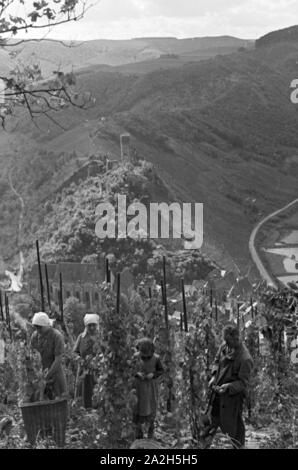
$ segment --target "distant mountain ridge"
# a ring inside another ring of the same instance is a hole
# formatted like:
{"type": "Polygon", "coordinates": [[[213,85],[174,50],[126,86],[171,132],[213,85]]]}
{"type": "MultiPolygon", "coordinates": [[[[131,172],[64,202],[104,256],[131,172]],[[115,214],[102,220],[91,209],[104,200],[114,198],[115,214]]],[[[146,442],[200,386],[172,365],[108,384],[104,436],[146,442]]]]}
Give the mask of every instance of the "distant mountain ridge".
{"type": "MultiPolygon", "coordinates": [[[[44,40],[40,42],[30,42],[9,48],[9,52],[18,52],[18,60],[27,62],[40,62],[45,75],[58,68],[65,70],[73,69],[77,70],[95,65],[118,66],[127,64],[159,59],[164,54],[176,54],[187,60],[200,60],[206,58],[206,51],[208,50],[207,59],[221,53],[225,54],[234,52],[241,47],[253,47],[254,42],[226,36],[220,37],[208,37],[184,39],[170,38],[140,38],[128,40],[108,40],[102,39],[83,42],[66,42],[50,40],[44,40]]],[[[15,63],[6,52],[0,49],[0,72],[5,71],[15,63]]]]}

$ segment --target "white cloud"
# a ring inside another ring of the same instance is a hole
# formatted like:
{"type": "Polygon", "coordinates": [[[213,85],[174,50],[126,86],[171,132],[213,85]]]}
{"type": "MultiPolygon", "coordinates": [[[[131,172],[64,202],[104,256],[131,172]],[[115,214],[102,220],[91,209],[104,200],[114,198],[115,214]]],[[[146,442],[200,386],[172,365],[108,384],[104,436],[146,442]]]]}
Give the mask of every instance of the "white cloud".
{"type": "Polygon", "coordinates": [[[53,29],[49,36],[62,39],[77,39],[81,40],[98,38],[119,39],[126,39],[143,36],[169,36],[184,37],[222,35],[232,35],[244,38],[256,38],[272,30],[289,26],[298,22],[298,0],[101,0],[89,10],[83,20],[53,29]]]}

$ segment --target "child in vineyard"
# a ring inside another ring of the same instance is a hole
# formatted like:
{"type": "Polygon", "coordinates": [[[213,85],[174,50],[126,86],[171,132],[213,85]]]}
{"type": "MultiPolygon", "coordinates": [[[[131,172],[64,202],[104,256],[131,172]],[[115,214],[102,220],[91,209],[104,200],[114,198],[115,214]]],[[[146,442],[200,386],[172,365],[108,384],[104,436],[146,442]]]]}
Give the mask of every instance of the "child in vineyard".
{"type": "Polygon", "coordinates": [[[79,366],[77,375],[78,379],[78,389],[79,393],[83,398],[83,404],[86,409],[92,409],[92,403],[93,391],[96,381],[95,372],[87,361],[94,357],[99,347],[99,336],[98,332],[99,328],[99,316],[96,314],[85,314],[84,321],[85,328],[84,332],[79,335],[74,346],[74,352],[78,354],[83,361],[79,366]]]}
{"type": "Polygon", "coordinates": [[[133,415],[133,421],[136,431],[136,439],[143,439],[143,424],[148,424],[148,438],[152,440],[154,433],[154,426],[156,415],[158,400],[158,379],[163,373],[163,367],[161,362],[159,356],[154,353],[154,343],[148,338],[142,338],[137,344],[138,353],[135,358],[136,360],[136,364],[133,389],[133,393],[135,396],[135,401],[133,415]]]}

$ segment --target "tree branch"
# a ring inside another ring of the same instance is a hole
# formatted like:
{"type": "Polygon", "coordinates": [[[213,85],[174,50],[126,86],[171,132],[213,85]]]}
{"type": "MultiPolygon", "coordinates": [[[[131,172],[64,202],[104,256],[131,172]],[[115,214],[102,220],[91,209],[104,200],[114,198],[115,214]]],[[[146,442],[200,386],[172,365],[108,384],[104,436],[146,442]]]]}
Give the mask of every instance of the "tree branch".
{"type": "MultiPolygon", "coordinates": [[[[79,100],[79,92],[73,93],[72,87],[76,84],[73,73],[64,73],[58,70],[53,72],[54,77],[44,79],[38,64],[23,64],[17,63],[16,67],[12,70],[8,76],[0,76],[1,80],[5,83],[5,90],[1,90],[0,95],[5,97],[4,102],[0,104],[0,117],[3,128],[6,117],[15,117],[14,107],[24,106],[33,121],[39,116],[43,114],[61,128],[66,129],[49,114],[69,104],[80,109],[87,109],[88,101],[85,94],[83,101],[79,100]]],[[[87,5],[88,0],[38,0],[32,1],[35,10],[28,14],[25,10],[21,16],[10,14],[9,7],[25,5],[24,0],[0,0],[0,47],[4,48],[11,47],[16,47],[27,42],[41,42],[46,40],[61,44],[67,47],[80,47],[83,43],[66,42],[58,40],[41,38],[35,39],[22,39],[18,42],[3,38],[3,35],[11,33],[15,35],[22,31],[50,28],[82,19],[86,12],[92,7],[94,3],[87,5]],[[59,9],[56,5],[61,5],[59,9]]],[[[21,51],[15,51],[17,55],[21,51]]]]}
{"type": "Polygon", "coordinates": [[[65,47],[72,48],[76,48],[81,46],[87,42],[85,41],[70,41],[69,40],[70,44],[62,40],[54,39],[50,38],[46,38],[46,35],[42,38],[22,39],[19,41],[11,43],[6,42],[4,48],[11,47],[17,47],[17,46],[31,42],[36,42],[38,43],[47,41],[52,42],[59,43],[65,47]]]}
{"type": "MultiPolygon", "coordinates": [[[[0,34],[5,34],[12,33],[15,35],[24,30],[28,31],[29,29],[36,30],[55,27],[63,24],[71,22],[78,21],[82,19],[86,13],[94,4],[87,6],[87,0],[82,0],[82,7],[79,13],[74,12],[75,5],[72,10],[67,11],[63,12],[60,12],[60,16],[66,15],[68,16],[64,19],[53,21],[48,21],[47,23],[43,24],[26,23],[20,26],[15,26],[17,25],[12,26],[4,27],[2,31],[0,25],[0,34]]],[[[12,4],[14,0],[11,0],[12,4]]],[[[0,18],[2,16],[0,13],[0,18]]]]}

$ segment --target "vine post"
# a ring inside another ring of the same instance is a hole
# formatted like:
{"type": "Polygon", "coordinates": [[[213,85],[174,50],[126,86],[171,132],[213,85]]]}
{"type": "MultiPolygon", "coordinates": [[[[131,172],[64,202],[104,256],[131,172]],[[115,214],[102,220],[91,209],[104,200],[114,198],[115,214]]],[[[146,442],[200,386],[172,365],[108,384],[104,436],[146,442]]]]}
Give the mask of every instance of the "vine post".
{"type": "Polygon", "coordinates": [[[110,284],[111,280],[110,273],[109,263],[109,259],[107,257],[105,261],[106,261],[105,268],[106,266],[106,283],[109,284],[110,284]]]}
{"type": "Polygon", "coordinates": [[[5,306],[6,320],[8,328],[11,341],[13,340],[11,325],[10,315],[9,308],[9,300],[7,295],[5,292],[5,306]]]}
{"type": "Polygon", "coordinates": [[[0,290],[0,307],[1,321],[5,322],[4,321],[4,315],[3,308],[2,297],[2,293],[0,290]]]}
{"type": "Polygon", "coordinates": [[[253,303],[253,299],[252,296],[250,300],[251,310],[251,315],[253,321],[254,319],[254,310],[253,303]]]}
{"type": "Polygon", "coordinates": [[[47,264],[45,264],[45,275],[46,281],[47,293],[47,297],[49,309],[50,314],[51,312],[51,298],[50,293],[49,282],[48,273],[47,264]]]}
{"type": "Polygon", "coordinates": [[[36,245],[37,257],[39,274],[40,286],[41,307],[41,309],[44,313],[45,309],[44,294],[44,290],[42,274],[40,256],[39,242],[40,241],[36,240],[36,245]]]}
{"type": "Polygon", "coordinates": [[[162,305],[165,305],[164,294],[164,283],[162,279],[160,282],[161,289],[162,301],[162,305]]]}
{"type": "Polygon", "coordinates": [[[64,325],[64,318],[63,301],[63,281],[62,274],[60,271],[59,278],[59,283],[60,287],[59,292],[60,308],[60,312],[62,325],[64,325]]]}
{"type": "Polygon", "coordinates": [[[119,272],[117,275],[117,291],[116,308],[116,312],[118,316],[120,312],[120,303],[121,285],[121,275],[119,272]]]}
{"type": "Polygon", "coordinates": [[[237,326],[239,333],[240,331],[240,305],[238,301],[237,303],[237,326]]]}
{"type": "Polygon", "coordinates": [[[164,298],[165,316],[166,327],[167,329],[169,328],[168,317],[168,313],[167,296],[167,292],[166,273],[166,259],[164,255],[163,257],[163,284],[164,298]]]}
{"type": "Polygon", "coordinates": [[[181,280],[182,295],[183,303],[184,325],[184,329],[187,334],[188,331],[188,326],[187,309],[186,305],[185,288],[185,283],[183,277],[181,280]]]}

